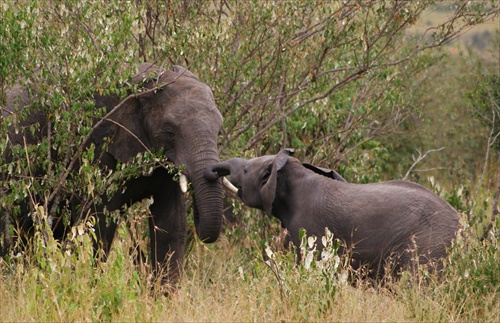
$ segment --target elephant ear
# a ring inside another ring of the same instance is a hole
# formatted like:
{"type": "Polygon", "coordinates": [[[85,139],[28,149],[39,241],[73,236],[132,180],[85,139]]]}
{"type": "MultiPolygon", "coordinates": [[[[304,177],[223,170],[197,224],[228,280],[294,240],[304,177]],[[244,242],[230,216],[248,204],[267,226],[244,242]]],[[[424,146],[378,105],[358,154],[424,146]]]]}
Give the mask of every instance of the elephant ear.
{"type": "Polygon", "coordinates": [[[268,176],[267,182],[263,185],[260,191],[262,201],[264,210],[271,217],[272,207],[273,203],[275,199],[277,184],[278,176],[278,171],[282,169],[286,164],[288,160],[289,155],[294,152],[287,150],[283,150],[278,153],[274,159],[271,168],[269,175],[269,170],[266,170],[262,176],[261,180],[264,181],[266,176],[268,176]]]}
{"type": "Polygon", "coordinates": [[[137,72],[135,76],[133,76],[132,81],[133,84],[140,84],[149,83],[150,81],[154,81],[160,78],[162,74],[164,74],[164,70],[158,66],[150,63],[143,63],[137,66],[137,72]]]}
{"type": "MultiPolygon", "coordinates": [[[[111,115],[110,119],[111,125],[106,125],[111,129],[111,141],[107,150],[113,157],[121,162],[127,162],[130,158],[134,157],[139,153],[146,151],[146,147],[151,147],[143,123],[143,117],[145,106],[148,101],[154,100],[155,92],[142,95],[136,98],[130,98],[115,112],[111,115]]],[[[132,84],[138,84],[147,88],[154,85],[157,80],[166,72],[163,69],[156,65],[149,63],[143,63],[137,66],[137,73],[132,79],[132,84]]],[[[107,108],[116,106],[119,102],[112,104],[108,103],[106,104],[107,108]]]]}
{"type": "Polygon", "coordinates": [[[143,125],[143,120],[141,106],[138,99],[132,98],[127,102],[111,116],[112,127],[113,131],[111,141],[108,147],[108,151],[113,157],[121,162],[126,162],[131,158],[142,152],[146,151],[146,147],[151,147],[151,146],[143,125]]]}

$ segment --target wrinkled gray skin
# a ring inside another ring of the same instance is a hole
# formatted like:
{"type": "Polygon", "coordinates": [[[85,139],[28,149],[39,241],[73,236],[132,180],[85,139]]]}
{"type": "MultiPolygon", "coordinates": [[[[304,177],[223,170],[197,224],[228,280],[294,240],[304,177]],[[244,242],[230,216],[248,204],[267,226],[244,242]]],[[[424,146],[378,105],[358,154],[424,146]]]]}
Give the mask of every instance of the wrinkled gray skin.
{"type": "Polygon", "coordinates": [[[296,158],[290,157],[288,151],[284,150],[277,155],[259,157],[248,160],[237,158],[218,163],[208,168],[205,175],[208,180],[215,180],[221,176],[230,175],[230,180],[238,189],[238,195],[246,205],[263,210],[269,215],[275,215],[289,232],[286,243],[292,242],[296,246],[300,245],[299,232],[301,228],[306,229],[307,235],[324,236],[325,226],[333,233],[335,238],[342,240],[345,245],[339,251],[344,254],[346,248],[352,251],[352,266],[357,269],[362,265],[367,265],[370,271],[368,275],[373,278],[381,278],[385,273],[384,268],[389,258],[393,259],[391,275],[402,269],[410,269],[416,252],[420,264],[427,264],[432,260],[442,259],[459,229],[459,215],[449,204],[427,189],[417,184],[407,181],[391,181],[368,184],[354,184],[326,177],[312,168],[306,168],[296,158]]]}
{"type": "MultiPolygon", "coordinates": [[[[103,166],[114,170],[118,161],[125,162],[145,149],[138,139],[149,149],[163,150],[168,159],[178,165],[186,165],[184,173],[190,180],[195,193],[193,201],[196,229],[197,234],[201,240],[208,243],[216,241],[219,235],[222,223],[223,191],[220,181],[208,182],[203,175],[206,167],[219,161],[217,143],[217,137],[222,124],[222,117],[215,104],[211,89],[189,71],[179,66],[174,66],[172,70],[164,71],[154,65],[145,63],[139,66],[138,73],[133,79],[133,83],[142,83],[146,77],[159,76],[157,82],[150,79],[143,87],[152,88],[160,84],[166,84],[161,89],[129,100],[111,116],[112,122],[106,121],[92,133],[92,142],[98,147],[95,156],[99,156],[104,137],[112,138],[107,150],[100,159],[103,166]],[[132,132],[137,138],[133,137],[128,131],[132,132]]],[[[105,203],[106,208],[111,211],[130,205],[145,198],[154,197],[154,202],[150,207],[152,215],[149,221],[153,267],[157,274],[161,268],[168,268],[168,276],[163,276],[162,281],[175,282],[180,274],[186,236],[186,214],[184,204],[184,195],[180,190],[179,185],[164,168],[159,167],[147,176],[139,176],[127,182],[124,190],[120,190],[105,203]]],[[[2,110],[2,114],[5,118],[31,102],[28,93],[18,86],[14,86],[7,94],[7,105],[2,110]]],[[[105,251],[108,251],[116,229],[115,222],[106,227],[106,220],[102,213],[103,207],[97,204],[94,208],[99,219],[98,233],[105,251]]],[[[39,123],[41,131],[33,137],[25,133],[28,143],[36,143],[41,137],[46,135],[47,121],[43,113],[33,112],[23,125],[39,123]]],[[[116,96],[100,96],[95,94],[96,107],[106,107],[108,112],[121,102],[116,96]]],[[[9,137],[11,144],[23,144],[23,132],[17,134],[10,130],[9,137]]],[[[33,222],[25,215],[18,220],[24,228],[29,227],[33,222]]],[[[55,225],[53,233],[62,235],[65,229],[55,225]]],[[[3,225],[7,222],[6,213],[1,211],[3,225]]]]}

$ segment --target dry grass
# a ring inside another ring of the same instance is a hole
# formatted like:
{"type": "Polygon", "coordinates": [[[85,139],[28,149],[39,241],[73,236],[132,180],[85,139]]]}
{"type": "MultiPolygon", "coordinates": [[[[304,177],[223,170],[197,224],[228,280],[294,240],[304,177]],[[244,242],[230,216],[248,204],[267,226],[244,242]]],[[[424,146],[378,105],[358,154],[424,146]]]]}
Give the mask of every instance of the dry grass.
{"type": "Polygon", "coordinates": [[[365,285],[356,287],[340,281],[337,276],[326,278],[318,268],[306,269],[302,266],[296,266],[290,254],[275,254],[275,268],[264,263],[252,232],[243,237],[234,229],[229,229],[215,245],[206,245],[196,241],[186,259],[185,273],[179,290],[169,297],[153,297],[148,282],[148,267],[136,267],[127,253],[132,243],[126,228],[122,226],[113,251],[106,263],[94,263],[87,255],[89,248],[83,238],[71,257],[46,248],[44,257],[35,254],[26,261],[15,261],[16,269],[3,263],[0,279],[1,300],[0,305],[1,321],[171,321],[194,322],[331,321],[357,321],[361,322],[398,321],[500,321],[498,301],[498,247],[496,243],[483,246],[476,242],[469,245],[462,244],[453,252],[449,273],[440,281],[431,281],[425,284],[415,283],[408,275],[384,288],[365,285]],[[44,265],[42,259],[48,259],[44,265]]]}

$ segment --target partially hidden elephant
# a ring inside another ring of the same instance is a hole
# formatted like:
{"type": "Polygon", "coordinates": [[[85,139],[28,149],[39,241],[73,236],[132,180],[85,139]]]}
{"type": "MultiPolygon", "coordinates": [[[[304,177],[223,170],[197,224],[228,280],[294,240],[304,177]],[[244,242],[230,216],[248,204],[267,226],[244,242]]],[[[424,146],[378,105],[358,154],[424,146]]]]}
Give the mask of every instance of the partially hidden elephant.
{"type": "MultiPolygon", "coordinates": [[[[223,198],[222,184],[218,181],[207,181],[204,177],[204,172],[208,165],[219,162],[217,139],[223,120],[216,106],[211,89],[188,70],[179,66],[173,66],[171,70],[165,70],[153,64],[145,63],[138,66],[138,72],[132,79],[132,83],[140,85],[145,92],[122,101],[116,96],[94,94],[96,108],[105,107],[108,112],[113,111],[107,119],[98,124],[92,132],[90,140],[95,146],[103,168],[115,170],[118,162],[125,163],[138,154],[147,150],[162,151],[169,161],[177,166],[186,165],[182,172],[190,181],[194,191],[193,208],[197,236],[207,244],[217,240],[222,226],[223,198]],[[107,147],[105,151],[98,150],[107,147]]],[[[104,199],[103,205],[95,205],[92,209],[98,220],[97,235],[105,252],[109,250],[117,225],[104,216],[103,207],[110,211],[119,210],[143,199],[153,197],[154,202],[150,206],[149,224],[151,257],[156,276],[162,269],[162,283],[176,283],[181,272],[187,233],[187,223],[184,194],[178,182],[167,169],[159,165],[149,174],[140,174],[129,180],[112,196],[104,199]]],[[[14,145],[22,145],[24,139],[33,144],[47,133],[47,118],[42,111],[34,111],[27,117],[24,125],[39,123],[39,132],[32,135],[26,133],[10,131],[7,150],[14,145]]],[[[7,94],[7,104],[2,109],[2,117],[8,117],[32,102],[27,91],[16,84],[7,94]]],[[[21,226],[28,227],[34,223],[26,213],[13,221],[22,222],[21,226]]],[[[3,224],[10,223],[6,217],[11,216],[8,210],[0,210],[3,224]]],[[[9,251],[4,243],[3,254],[9,251]]],[[[61,230],[57,227],[53,227],[54,233],[61,230]]],[[[6,180],[8,175],[0,174],[6,180]]]]}
{"type": "Polygon", "coordinates": [[[354,184],[332,176],[323,169],[309,165],[305,166],[297,159],[290,156],[290,150],[282,150],[276,155],[271,155],[249,159],[233,158],[208,167],[205,175],[208,180],[214,181],[223,176],[230,175],[230,182],[235,186],[238,195],[246,205],[265,211],[268,215],[277,217],[289,232],[284,242],[288,245],[290,241],[296,246],[300,245],[299,230],[305,229],[307,235],[323,236],[327,227],[342,244],[338,253],[351,252],[351,264],[355,269],[365,265],[368,270],[367,276],[376,279],[382,278],[387,274],[395,277],[403,269],[414,269],[416,264],[413,260],[417,258],[419,264],[426,265],[435,264],[430,269],[442,268],[442,260],[456,235],[459,229],[459,215],[453,207],[429,190],[413,182],[397,180],[367,184],[354,184]],[[385,268],[391,268],[390,272],[385,268]]]}

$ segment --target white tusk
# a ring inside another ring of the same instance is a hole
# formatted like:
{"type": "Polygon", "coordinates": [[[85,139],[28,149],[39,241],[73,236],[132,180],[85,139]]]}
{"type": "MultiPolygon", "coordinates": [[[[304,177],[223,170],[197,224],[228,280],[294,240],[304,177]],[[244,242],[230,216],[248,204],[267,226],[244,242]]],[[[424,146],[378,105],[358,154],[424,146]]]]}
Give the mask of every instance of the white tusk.
{"type": "Polygon", "coordinates": [[[238,190],[235,186],[224,177],[222,182],[224,187],[229,191],[234,194],[237,194],[238,190]]]}
{"type": "Polygon", "coordinates": [[[187,192],[187,177],[182,173],[180,173],[179,182],[180,187],[182,192],[185,193],[187,192]]]}

